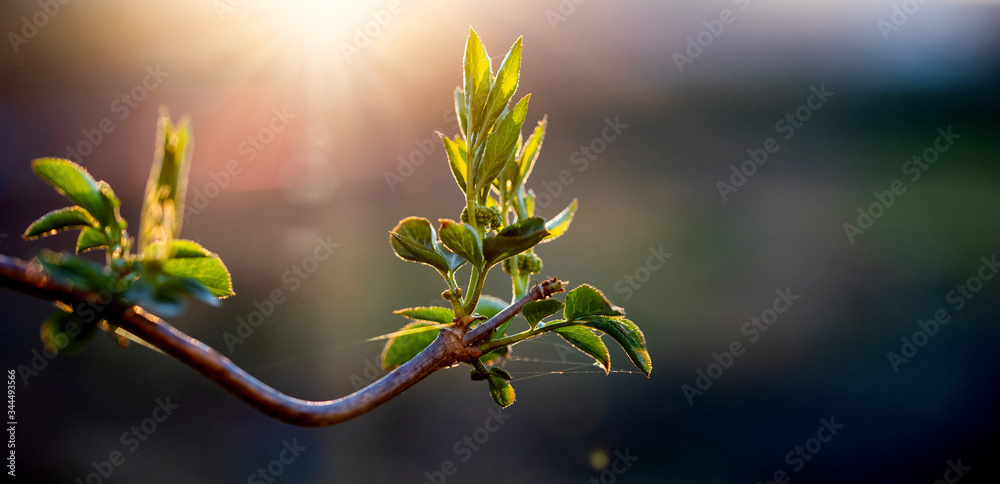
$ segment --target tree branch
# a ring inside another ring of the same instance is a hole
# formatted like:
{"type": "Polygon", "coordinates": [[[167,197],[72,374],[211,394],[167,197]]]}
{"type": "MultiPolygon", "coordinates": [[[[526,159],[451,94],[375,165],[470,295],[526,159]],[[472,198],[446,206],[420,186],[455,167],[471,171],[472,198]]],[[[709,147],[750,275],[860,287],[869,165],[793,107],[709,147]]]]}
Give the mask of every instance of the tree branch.
{"type": "MultiPolygon", "coordinates": [[[[186,364],[264,414],[288,423],[304,426],[327,426],[340,423],[366,413],[398,395],[434,372],[462,361],[468,362],[482,354],[475,344],[499,326],[512,318],[529,302],[545,298],[563,290],[561,282],[554,278],[534,286],[526,295],[492,318],[469,331],[459,324],[443,329],[433,343],[409,361],[362,389],[339,399],[326,401],[309,401],[288,396],[256,379],[219,352],[182,332],[138,306],[126,306],[114,301],[100,311],[100,316],[109,323],[120,327],[186,364]]],[[[53,279],[38,266],[19,259],[0,255],[0,285],[39,298],[74,305],[78,303],[93,303],[98,296],[53,279]]]]}

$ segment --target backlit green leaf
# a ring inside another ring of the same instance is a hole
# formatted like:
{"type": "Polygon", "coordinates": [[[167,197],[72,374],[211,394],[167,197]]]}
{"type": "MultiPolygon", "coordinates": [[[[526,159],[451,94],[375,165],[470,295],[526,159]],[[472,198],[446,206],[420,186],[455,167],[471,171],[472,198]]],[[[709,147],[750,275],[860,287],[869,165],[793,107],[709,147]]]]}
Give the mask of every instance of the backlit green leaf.
{"type": "Polygon", "coordinates": [[[184,202],[189,169],[190,131],[188,123],[184,120],[176,127],[165,113],[158,119],[157,147],[146,188],[138,239],[138,250],[143,254],[145,248],[158,241],[169,241],[179,236],[183,218],[184,202]]]}
{"type": "Polygon", "coordinates": [[[578,206],[577,199],[574,199],[568,207],[546,223],[546,228],[551,234],[543,239],[542,244],[556,239],[564,234],[568,229],[572,221],[578,206]]]}
{"type": "Polygon", "coordinates": [[[89,227],[85,227],[81,231],[77,240],[76,253],[80,253],[99,248],[104,248],[108,247],[109,243],[103,232],[89,227]]]}
{"type": "Polygon", "coordinates": [[[508,112],[501,116],[495,129],[487,135],[482,164],[477,171],[477,189],[489,187],[492,182],[513,159],[521,128],[524,121],[530,96],[530,94],[524,97],[508,112]]]}
{"type": "Polygon", "coordinates": [[[442,307],[416,307],[412,308],[407,308],[394,311],[394,314],[398,314],[414,320],[427,321],[443,324],[453,324],[455,316],[453,310],[442,307]]]}
{"type": "Polygon", "coordinates": [[[522,309],[522,314],[533,329],[543,319],[550,316],[563,308],[563,304],[560,300],[550,298],[531,302],[525,305],[522,309]]]}
{"type": "Polygon", "coordinates": [[[534,130],[520,149],[516,159],[517,175],[513,182],[513,188],[523,184],[528,178],[539,155],[544,138],[547,126],[547,115],[538,123],[534,130]]]}
{"type": "Polygon", "coordinates": [[[442,134],[438,133],[441,138],[444,145],[445,149],[453,175],[457,183],[464,193],[466,191],[467,155],[466,143],[464,139],[458,138],[452,140],[442,134]]]}
{"type": "MultiPolygon", "coordinates": [[[[432,343],[440,331],[432,330],[426,330],[398,335],[388,341],[382,352],[382,368],[387,371],[395,368],[407,362],[432,343]]],[[[434,323],[412,322],[403,327],[402,332],[436,327],[434,323]]]]}
{"type": "Polygon", "coordinates": [[[403,259],[426,264],[434,267],[443,274],[453,272],[465,262],[462,258],[441,246],[436,239],[436,233],[428,220],[420,217],[408,217],[399,223],[390,234],[390,242],[397,255],[403,259]]]}
{"type": "Polygon", "coordinates": [[[102,225],[107,225],[111,217],[100,194],[100,190],[96,181],[84,168],[69,160],[54,158],[43,158],[32,161],[32,169],[41,179],[52,186],[69,200],[85,210],[102,225]]]}
{"type": "Polygon", "coordinates": [[[490,59],[485,48],[476,32],[470,28],[464,59],[464,84],[463,89],[468,107],[468,125],[467,136],[471,139],[481,130],[488,130],[488,126],[483,127],[483,116],[492,81],[492,75],[490,59]]]}
{"type": "Polygon", "coordinates": [[[467,104],[464,92],[459,87],[454,92],[456,114],[459,121],[459,126],[462,136],[467,137],[469,136],[468,125],[468,104],[467,104]]]}
{"type": "Polygon", "coordinates": [[[55,210],[44,215],[32,223],[28,228],[23,235],[24,240],[32,240],[51,235],[63,230],[91,228],[90,227],[98,227],[97,221],[85,210],[78,206],[74,206],[55,210]]]}
{"type": "Polygon", "coordinates": [[[500,231],[496,236],[486,237],[483,241],[483,251],[487,268],[506,258],[524,251],[534,246],[549,233],[545,228],[545,219],[536,217],[532,217],[513,224],[500,231]]]}
{"type": "Polygon", "coordinates": [[[230,275],[226,267],[219,257],[215,255],[195,255],[194,246],[201,247],[193,242],[187,241],[175,241],[172,245],[175,249],[174,256],[161,265],[161,269],[164,273],[175,276],[192,278],[206,287],[215,297],[224,298],[234,294],[232,287],[230,275]],[[178,251],[182,256],[177,257],[178,251]]]}
{"type": "Polygon", "coordinates": [[[551,332],[558,334],[569,343],[584,353],[594,358],[603,369],[609,374],[610,368],[610,357],[607,348],[601,339],[589,328],[577,326],[568,326],[555,329],[551,332]]]}
{"type": "Polygon", "coordinates": [[[651,371],[651,360],[645,345],[645,338],[642,332],[633,322],[621,317],[593,316],[587,316],[581,320],[579,324],[599,330],[607,334],[620,344],[634,364],[648,377],[651,371]]]}
{"type": "Polygon", "coordinates": [[[587,316],[620,316],[625,314],[622,308],[613,306],[607,299],[601,291],[587,284],[583,284],[572,290],[568,293],[565,299],[564,318],[568,321],[574,321],[587,316]]]}
{"type": "Polygon", "coordinates": [[[465,223],[457,223],[453,220],[441,219],[440,236],[442,243],[453,252],[471,263],[476,267],[481,269],[484,263],[482,248],[482,243],[476,230],[471,226],[465,223]]]}
{"type": "Polygon", "coordinates": [[[510,49],[498,71],[487,100],[483,125],[485,130],[492,126],[507,106],[518,85],[521,62],[522,44],[523,37],[519,37],[510,49]]]}

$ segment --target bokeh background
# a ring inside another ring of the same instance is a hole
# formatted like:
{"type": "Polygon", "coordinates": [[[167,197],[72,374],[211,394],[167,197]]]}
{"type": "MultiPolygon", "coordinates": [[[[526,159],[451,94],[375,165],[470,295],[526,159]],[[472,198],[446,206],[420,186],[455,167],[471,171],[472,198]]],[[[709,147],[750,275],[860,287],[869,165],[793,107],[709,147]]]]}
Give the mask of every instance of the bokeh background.
{"type": "MultiPolygon", "coordinates": [[[[381,343],[364,341],[405,324],[391,309],[433,303],[443,288],[435,272],[393,257],[385,233],[407,215],[456,219],[463,204],[434,131],[455,134],[451,91],[461,83],[461,58],[469,26],[478,29],[497,67],[511,43],[525,35],[520,94],[533,93],[527,125],[547,114],[551,126],[529,186],[552,199],[540,213],[552,216],[577,197],[581,207],[566,237],[540,248],[545,274],[600,287],[644,329],[655,370],[647,381],[615,346],[608,377],[553,339],[520,345],[509,363],[518,397],[497,431],[483,430],[495,407],[483,384],[470,382],[462,367],[440,372],[370,414],[333,428],[303,429],[261,415],[176,361],[135,345],[124,350],[100,336],[80,355],[58,357],[17,385],[17,477],[25,482],[270,482],[251,475],[270,464],[278,482],[639,482],[703,483],[764,482],[785,476],[789,482],[933,482],[961,464],[961,482],[989,482],[997,473],[1000,281],[986,264],[1000,252],[1000,116],[1000,6],[996,2],[888,1],[799,2],[788,0],[649,2],[310,2],[218,1],[2,2],[0,55],[0,253],[28,259],[44,247],[72,250],[71,234],[26,244],[19,236],[33,219],[66,203],[29,171],[33,157],[76,155],[96,178],[108,181],[122,199],[123,214],[135,228],[151,160],[158,107],[192,118],[195,144],[184,234],[221,255],[231,269],[237,294],[218,308],[196,306],[170,323],[220,350],[269,385],[300,398],[330,400],[375,377],[381,343]],[[245,342],[230,350],[222,339],[276,289],[288,297],[245,342]],[[907,363],[893,368],[888,357],[942,308],[951,318],[907,363]],[[769,137],[779,146],[745,183],[723,197],[718,185],[769,137]],[[736,341],[745,349],[702,395],[688,399],[683,390],[736,341]],[[158,397],[181,406],[134,450],[120,436],[152,416],[158,397]],[[897,179],[906,187],[863,233],[849,239],[844,231],[897,179]],[[800,297],[753,341],[740,328],[772,306],[778,289],[800,297]],[[90,473],[115,450],[126,457],[108,479],[90,473]],[[809,442],[830,418],[843,427],[826,443],[809,442]],[[275,465],[286,442],[306,448],[291,463],[275,465]],[[322,239],[337,246],[326,261],[308,262],[322,239]],[[968,284],[979,291],[959,309],[952,290],[968,284]],[[939,129],[957,134],[944,152],[933,151],[939,129]],[[914,155],[937,160],[911,181],[914,155]],[[803,119],[792,132],[778,121],[796,113],[803,119]],[[623,126],[612,140],[600,138],[616,119],[623,126]],[[807,107],[814,88],[834,94],[807,107]],[[662,264],[649,259],[652,249],[672,254],[662,264]],[[453,475],[438,474],[446,460],[455,464],[453,475]],[[793,453],[808,444],[808,462],[793,453]]],[[[42,349],[37,330],[51,305],[4,290],[0,294],[2,367],[17,370],[42,349]]],[[[498,270],[485,291],[509,299],[509,284],[498,270]]]]}

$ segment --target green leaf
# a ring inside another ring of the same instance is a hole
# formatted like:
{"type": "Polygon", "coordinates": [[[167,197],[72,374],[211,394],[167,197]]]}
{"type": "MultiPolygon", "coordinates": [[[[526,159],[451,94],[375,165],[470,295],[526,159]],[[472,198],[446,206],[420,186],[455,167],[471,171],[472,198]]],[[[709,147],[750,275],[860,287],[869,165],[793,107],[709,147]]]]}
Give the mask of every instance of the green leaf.
{"type": "Polygon", "coordinates": [[[552,315],[564,307],[564,305],[560,300],[550,298],[531,302],[525,305],[522,309],[522,314],[528,322],[532,329],[543,319],[552,315]]]}
{"type": "Polygon", "coordinates": [[[233,295],[231,277],[225,265],[217,255],[213,254],[194,242],[183,240],[171,241],[168,259],[162,264],[161,269],[164,273],[175,276],[192,278],[206,287],[214,297],[223,298],[233,295]]]}
{"type": "Polygon", "coordinates": [[[624,315],[624,310],[611,304],[601,291],[587,284],[583,284],[569,292],[565,298],[564,319],[571,322],[587,316],[620,316],[624,315]]]}
{"type": "Polygon", "coordinates": [[[476,230],[471,226],[465,223],[456,223],[455,221],[446,219],[440,219],[440,238],[443,244],[453,252],[471,263],[478,269],[482,269],[484,262],[482,247],[482,243],[476,230]]]}
{"type": "Polygon", "coordinates": [[[420,217],[408,217],[400,222],[390,233],[390,242],[397,255],[403,259],[429,265],[437,269],[442,275],[453,272],[465,262],[461,257],[441,247],[437,242],[435,231],[428,220],[420,217]]]}
{"type": "Polygon", "coordinates": [[[477,168],[477,191],[489,186],[493,181],[513,159],[522,125],[524,121],[529,100],[531,95],[527,94],[509,112],[505,113],[497,123],[496,128],[488,134],[483,153],[482,165],[477,168]]]}
{"type": "Polygon", "coordinates": [[[108,183],[104,181],[99,181],[98,186],[105,209],[110,215],[109,221],[105,224],[109,234],[109,242],[114,246],[120,245],[123,239],[127,237],[125,230],[127,227],[127,222],[120,216],[120,201],[108,183]]]}
{"type": "Polygon", "coordinates": [[[457,183],[464,193],[466,192],[467,154],[466,141],[458,137],[454,141],[440,133],[438,133],[441,138],[445,148],[453,175],[457,183]]]}
{"type": "Polygon", "coordinates": [[[108,225],[112,215],[107,209],[96,181],[84,168],[69,160],[54,158],[43,158],[32,161],[32,170],[44,181],[52,186],[69,200],[84,209],[101,225],[108,225]]]}
{"type": "Polygon", "coordinates": [[[648,377],[651,371],[651,360],[645,345],[645,338],[642,332],[633,322],[621,317],[593,316],[586,316],[579,324],[590,327],[601,331],[607,334],[620,344],[634,364],[648,377]]]}
{"type": "Polygon", "coordinates": [[[496,76],[487,99],[483,124],[484,130],[488,130],[497,120],[500,115],[506,108],[518,85],[521,62],[522,46],[523,37],[519,37],[508,52],[496,76]]]}
{"type": "Polygon", "coordinates": [[[97,221],[85,210],[78,206],[59,209],[52,211],[44,215],[32,223],[27,229],[23,235],[24,240],[32,240],[51,235],[63,230],[77,229],[81,229],[93,227],[98,227],[97,221]]]}
{"type": "Polygon", "coordinates": [[[546,223],[546,229],[551,233],[540,242],[546,243],[556,239],[564,234],[568,229],[578,208],[578,203],[575,198],[568,207],[546,223]]]}
{"type": "Polygon", "coordinates": [[[77,240],[76,251],[77,254],[99,248],[106,248],[109,246],[109,242],[103,232],[90,227],[84,227],[81,231],[77,240]]]}
{"type": "Polygon", "coordinates": [[[58,349],[58,354],[72,354],[77,353],[84,348],[89,340],[96,331],[98,319],[92,316],[89,320],[83,318],[75,312],[68,312],[58,308],[53,315],[41,325],[41,339],[43,343],[58,349]]]}
{"type": "Polygon", "coordinates": [[[520,148],[515,165],[518,171],[516,177],[512,177],[512,190],[523,184],[528,178],[539,155],[541,147],[545,134],[547,126],[547,115],[538,123],[533,132],[520,148]]]}
{"type": "MultiPolygon", "coordinates": [[[[198,280],[190,277],[168,273],[163,270],[142,270],[140,278],[134,282],[125,294],[125,298],[132,304],[138,305],[151,312],[164,317],[173,317],[181,314],[187,308],[188,298],[195,298],[214,306],[219,306],[218,298],[204,285],[198,280]]],[[[178,259],[182,260],[195,260],[193,259],[178,259]]]]}
{"type": "Polygon", "coordinates": [[[54,278],[63,282],[71,284],[77,289],[97,292],[103,290],[110,290],[113,294],[119,292],[118,288],[120,284],[112,274],[109,268],[87,259],[66,254],[43,250],[37,258],[42,267],[54,278]]]}
{"type": "Polygon", "coordinates": [[[505,408],[514,403],[516,396],[512,387],[504,378],[492,374],[487,378],[489,386],[489,391],[491,396],[500,407],[505,408]]]}
{"type": "Polygon", "coordinates": [[[163,113],[158,120],[157,147],[146,188],[138,239],[138,249],[140,253],[145,253],[144,249],[157,242],[171,240],[179,236],[183,219],[184,202],[189,169],[190,129],[186,120],[182,120],[179,125],[175,127],[167,114],[163,113]]]}
{"type": "Polygon", "coordinates": [[[468,124],[468,105],[466,101],[464,91],[457,87],[454,92],[456,113],[459,121],[459,127],[463,137],[469,137],[468,124]]]}
{"type": "Polygon", "coordinates": [[[437,324],[422,322],[412,322],[402,328],[400,332],[413,331],[413,332],[397,335],[388,341],[382,352],[382,368],[387,371],[395,368],[407,362],[432,343],[440,331],[430,330],[419,330],[429,328],[436,328],[437,324]]]}
{"type": "Polygon", "coordinates": [[[522,252],[536,245],[549,233],[545,228],[545,219],[536,217],[524,219],[501,230],[496,236],[486,237],[483,241],[483,251],[486,262],[486,267],[491,267],[503,259],[522,252]]]}
{"type": "Polygon", "coordinates": [[[453,323],[455,316],[453,310],[442,307],[416,307],[412,308],[407,308],[394,311],[394,314],[398,314],[414,320],[434,322],[447,325],[453,323]]]}
{"type": "Polygon", "coordinates": [[[605,369],[606,373],[610,373],[610,357],[607,348],[599,336],[595,335],[591,329],[578,326],[569,326],[554,329],[553,332],[560,335],[566,341],[584,353],[594,358],[601,367],[605,369]]]}
{"type": "Polygon", "coordinates": [[[468,118],[468,126],[467,135],[471,140],[478,132],[488,130],[489,126],[483,126],[484,109],[489,95],[492,78],[490,59],[485,48],[476,32],[471,27],[465,51],[463,89],[467,106],[468,118]]]}

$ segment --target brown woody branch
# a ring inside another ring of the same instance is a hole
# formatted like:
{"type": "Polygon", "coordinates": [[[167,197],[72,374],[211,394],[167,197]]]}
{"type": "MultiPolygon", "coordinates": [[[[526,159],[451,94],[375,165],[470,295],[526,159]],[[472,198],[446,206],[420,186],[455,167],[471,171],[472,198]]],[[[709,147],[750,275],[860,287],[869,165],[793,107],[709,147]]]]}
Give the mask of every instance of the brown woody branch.
{"type": "MultiPolygon", "coordinates": [[[[256,379],[219,352],[180,331],[138,306],[128,306],[116,302],[103,308],[100,315],[104,320],[129,332],[169,355],[175,357],[264,414],[292,424],[317,427],[337,424],[366,413],[383,403],[395,397],[432,373],[460,362],[469,362],[482,354],[475,345],[499,326],[512,318],[529,302],[545,298],[563,290],[561,282],[554,277],[535,286],[523,297],[487,321],[469,330],[466,325],[458,324],[445,328],[431,344],[412,359],[361,390],[335,400],[311,401],[294,398],[280,392],[256,379]]],[[[52,301],[58,301],[74,306],[78,303],[92,303],[98,296],[55,280],[37,266],[22,260],[0,255],[0,285],[36,297],[52,301]]]]}

